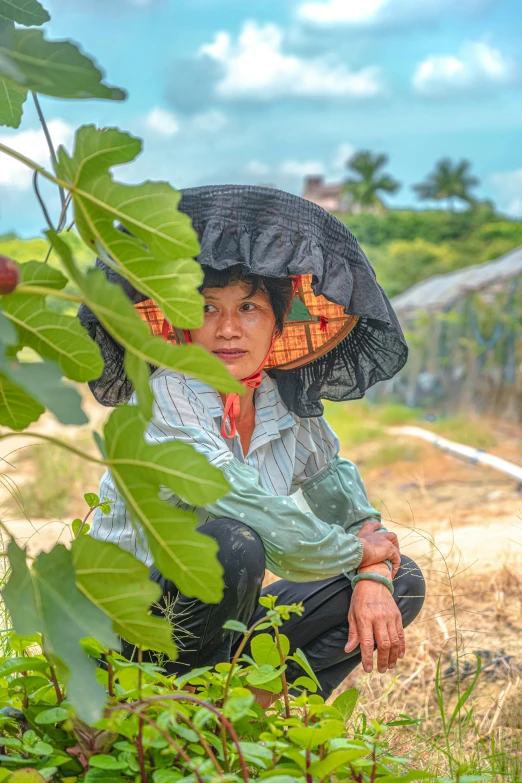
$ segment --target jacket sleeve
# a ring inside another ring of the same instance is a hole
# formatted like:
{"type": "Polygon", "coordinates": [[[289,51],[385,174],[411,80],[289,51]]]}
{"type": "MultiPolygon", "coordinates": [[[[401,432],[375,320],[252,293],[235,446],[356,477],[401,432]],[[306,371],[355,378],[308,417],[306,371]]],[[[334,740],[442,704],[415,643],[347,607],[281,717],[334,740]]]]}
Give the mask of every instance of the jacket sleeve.
{"type": "MultiPolygon", "coordinates": [[[[326,522],[314,513],[301,511],[291,496],[273,495],[262,487],[258,470],[234,458],[213,420],[199,398],[186,387],[182,389],[176,378],[164,375],[152,381],[155,402],[152,420],[149,425],[146,436],[150,441],[157,442],[173,439],[190,444],[206,457],[210,463],[222,470],[232,489],[225,497],[204,507],[214,518],[227,517],[242,521],[258,533],[264,545],[267,567],[277,576],[298,582],[318,580],[343,574],[349,577],[353,575],[362,558],[363,544],[354,534],[344,532],[342,525],[326,522]]],[[[162,492],[162,497],[175,505],[179,500],[173,493],[162,492]]]]}

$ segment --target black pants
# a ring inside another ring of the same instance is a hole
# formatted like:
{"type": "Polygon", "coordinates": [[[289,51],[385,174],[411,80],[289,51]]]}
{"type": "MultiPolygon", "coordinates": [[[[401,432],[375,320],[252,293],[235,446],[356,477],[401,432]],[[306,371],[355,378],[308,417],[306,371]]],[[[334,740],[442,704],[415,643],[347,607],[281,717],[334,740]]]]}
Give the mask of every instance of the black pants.
{"type": "MultiPolygon", "coordinates": [[[[179,594],[174,584],[164,579],[156,569],[151,568],[151,579],[161,584],[164,599],[152,611],[159,613],[169,606],[179,653],[178,659],[165,667],[171,672],[180,674],[191,669],[230,660],[241,639],[241,634],[223,630],[224,623],[233,618],[249,626],[266,614],[266,609],[257,603],[261,594],[277,595],[279,605],[303,602],[304,612],[301,616],[293,615],[281,626],[281,632],[288,636],[292,651],[300,647],[306,655],[321,684],[321,695],[326,699],[332,692],[362,660],[358,648],[348,655],[344,650],[348,635],[347,618],[352,592],[349,581],[343,576],[312,582],[298,583],[280,580],[261,590],[265,569],[265,554],[261,539],[251,528],[233,519],[216,519],[202,525],[198,530],[215,539],[219,545],[218,557],[224,569],[225,594],[220,604],[206,604],[179,594]]],[[[424,601],[425,585],[421,571],[412,560],[402,555],[402,563],[394,581],[394,598],[400,610],[404,626],[410,624],[419,613],[424,601]]],[[[305,673],[295,664],[289,661],[287,676],[290,682],[305,673]]],[[[128,644],[124,654],[130,653],[128,644]]]]}

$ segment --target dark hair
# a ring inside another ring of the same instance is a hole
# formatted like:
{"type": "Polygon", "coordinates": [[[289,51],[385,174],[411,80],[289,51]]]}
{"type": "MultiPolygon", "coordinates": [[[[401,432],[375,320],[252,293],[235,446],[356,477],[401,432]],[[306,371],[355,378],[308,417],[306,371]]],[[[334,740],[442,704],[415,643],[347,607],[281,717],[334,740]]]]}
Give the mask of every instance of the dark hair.
{"type": "Polygon", "coordinates": [[[250,291],[248,298],[252,297],[259,290],[268,296],[275,316],[277,333],[281,334],[283,330],[285,319],[292,302],[292,296],[293,284],[291,279],[287,278],[262,276],[250,273],[243,264],[237,264],[226,268],[218,270],[208,266],[202,265],[204,280],[199,292],[207,288],[223,288],[232,283],[244,283],[250,286],[250,291]]]}

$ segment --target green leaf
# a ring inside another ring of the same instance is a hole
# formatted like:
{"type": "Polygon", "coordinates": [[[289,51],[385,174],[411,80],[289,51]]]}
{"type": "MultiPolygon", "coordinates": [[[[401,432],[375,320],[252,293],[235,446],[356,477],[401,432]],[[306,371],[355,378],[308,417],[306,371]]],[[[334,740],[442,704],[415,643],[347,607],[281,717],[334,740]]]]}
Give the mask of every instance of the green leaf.
{"type": "Polygon", "coordinates": [[[100,720],[106,697],[105,690],[98,683],[95,676],[96,666],[83,652],[79,643],[82,638],[95,635],[107,648],[118,649],[119,642],[111,630],[110,620],[80,592],[76,586],[71,553],[62,545],[57,545],[48,553],[40,553],[35,560],[32,569],[28,568],[24,551],[12,539],[8,546],[11,574],[2,594],[15,631],[23,636],[37,632],[42,633],[44,649],[47,657],[56,666],[67,687],[68,698],[76,709],[78,716],[87,723],[100,720]]]}
{"type": "Polygon", "coordinates": [[[34,656],[23,656],[4,659],[0,665],[0,678],[8,677],[15,673],[33,671],[48,673],[50,666],[47,660],[34,656]]]}
{"type": "MultiPolygon", "coordinates": [[[[81,407],[82,399],[78,391],[71,385],[64,382],[62,374],[58,366],[50,361],[19,363],[0,359],[0,371],[4,377],[14,384],[24,393],[31,396],[35,403],[34,410],[41,406],[50,410],[63,425],[81,425],[88,422],[88,418],[81,407]]],[[[23,405],[29,405],[29,401],[24,398],[23,405]]]]}
{"type": "Polygon", "coordinates": [[[287,669],[286,665],[276,668],[269,664],[262,664],[256,669],[250,672],[247,676],[247,682],[254,687],[263,687],[276,693],[280,691],[282,687],[282,683],[279,676],[287,669]],[[266,688],[270,683],[274,687],[266,688]]]}
{"type": "Polygon", "coordinates": [[[21,122],[23,113],[23,106],[27,98],[28,91],[15,85],[7,79],[0,76],[0,125],[14,128],[18,128],[21,122]]]}
{"type": "Polygon", "coordinates": [[[63,721],[70,717],[70,711],[67,710],[61,707],[56,707],[40,712],[35,719],[35,723],[39,725],[55,724],[63,721]]]}
{"type": "Polygon", "coordinates": [[[169,344],[160,337],[153,337],[149,330],[119,286],[110,284],[101,270],[92,270],[87,276],[83,276],[76,267],[70,249],[57,234],[49,231],[47,236],[63,262],[66,269],[85,296],[85,303],[98,318],[104,327],[125,350],[133,354],[139,359],[152,365],[190,375],[203,380],[221,392],[244,392],[243,388],[228,372],[222,362],[197,345],[179,346],[169,344]]]}
{"type": "Polygon", "coordinates": [[[0,309],[0,343],[6,346],[10,346],[17,345],[18,337],[15,329],[11,323],[6,317],[0,309]]]}
{"type": "Polygon", "coordinates": [[[233,689],[230,693],[224,705],[223,710],[224,715],[233,722],[239,721],[249,713],[251,707],[254,702],[254,696],[248,689],[239,687],[233,689]]]}
{"type": "Polygon", "coordinates": [[[58,270],[42,262],[36,261],[29,261],[21,265],[20,274],[20,283],[26,285],[33,285],[48,288],[51,290],[61,290],[67,285],[68,281],[66,277],[58,270]]]}
{"type": "Polygon", "coordinates": [[[90,529],[90,525],[88,523],[84,523],[82,519],[77,518],[72,521],[72,528],[73,536],[76,538],[80,532],[82,536],[87,534],[90,529]]]}
{"type": "Polygon", "coordinates": [[[35,26],[39,26],[50,20],[50,15],[37,0],[0,0],[0,19],[6,19],[27,27],[35,26]]]}
{"type": "Polygon", "coordinates": [[[76,584],[83,594],[112,620],[114,632],[136,646],[163,652],[173,657],[176,651],[172,638],[172,631],[168,620],[150,614],[150,607],[159,599],[161,591],[158,585],[149,580],[149,569],[128,552],[113,544],[96,540],[88,536],[83,536],[72,543],[72,554],[76,575],[76,584]]]}
{"type": "Polygon", "coordinates": [[[264,769],[267,769],[268,764],[272,763],[272,751],[268,748],[258,743],[252,742],[240,741],[240,745],[243,755],[248,762],[264,769]]]}
{"type": "Polygon", "coordinates": [[[5,375],[0,372],[0,424],[18,431],[25,429],[31,423],[37,421],[40,416],[45,412],[45,408],[17,385],[13,384],[5,375]]]}
{"type": "Polygon", "coordinates": [[[235,620],[229,620],[223,625],[223,629],[230,630],[242,633],[248,633],[248,627],[243,623],[239,621],[235,620]]]}
{"type": "Polygon", "coordinates": [[[475,653],[475,655],[477,662],[477,667],[472,682],[460,696],[454,709],[448,725],[448,732],[450,731],[462,708],[471,695],[479,678],[482,666],[482,660],[480,656],[475,653]]]}
{"type": "Polygon", "coordinates": [[[127,94],[120,89],[105,85],[102,81],[103,75],[91,59],[82,53],[77,46],[68,41],[47,41],[42,30],[34,29],[22,30],[13,28],[5,28],[0,38],[0,74],[18,86],[42,94],[62,98],[86,99],[91,98],[115,100],[124,100],[127,94]]]}
{"type": "Polygon", "coordinates": [[[73,380],[82,382],[99,378],[103,370],[103,361],[98,347],[92,340],[76,318],[49,310],[46,305],[45,297],[14,293],[1,298],[1,308],[8,319],[16,326],[20,342],[32,348],[44,358],[57,362],[66,376],[73,380]]]}
{"type": "MultiPolygon", "coordinates": [[[[177,209],[181,194],[164,182],[147,182],[137,186],[125,186],[118,183],[111,184],[116,193],[109,192],[110,182],[109,169],[114,166],[129,163],[141,152],[141,140],[116,128],[97,129],[94,125],[82,127],[77,131],[73,156],[69,156],[62,146],[58,151],[58,174],[73,184],[73,198],[79,198],[82,206],[81,214],[88,224],[83,229],[93,230],[88,217],[97,204],[112,213],[110,220],[120,221],[134,236],[127,237],[115,229],[115,239],[124,246],[129,239],[133,244],[138,239],[146,246],[154,258],[169,260],[190,258],[198,253],[199,247],[196,234],[187,215],[177,209]],[[89,191],[95,184],[95,192],[89,191]],[[133,201],[137,196],[141,201],[133,201]]],[[[94,238],[99,233],[95,229],[94,238]]],[[[119,254],[114,260],[119,262],[119,254]]]]}
{"type": "Polygon", "coordinates": [[[345,723],[349,720],[356,706],[359,694],[357,688],[352,688],[342,692],[333,702],[332,706],[338,709],[345,723]]]}
{"type": "Polygon", "coordinates": [[[313,727],[291,728],[288,731],[288,737],[295,743],[309,749],[315,748],[333,738],[342,736],[345,732],[345,725],[339,721],[333,720],[325,720],[313,727]]]}
{"type": "Polygon", "coordinates": [[[317,692],[317,685],[311,678],[302,676],[296,679],[292,684],[293,687],[301,687],[313,693],[317,692]]]}
{"type": "MultiPolygon", "coordinates": [[[[368,755],[368,749],[357,749],[337,750],[329,753],[325,759],[312,763],[307,772],[321,780],[329,775],[340,767],[349,762],[368,755]]],[[[379,777],[379,782],[382,780],[379,777]]]]}
{"type": "Polygon", "coordinates": [[[307,674],[316,684],[319,690],[321,686],[319,682],[305,655],[301,649],[297,648],[293,655],[289,656],[289,660],[292,660],[298,663],[304,670],[307,674]]]}
{"type": "Polygon", "coordinates": [[[104,770],[118,770],[125,769],[127,765],[125,762],[121,762],[113,756],[104,754],[90,756],[89,763],[91,767],[104,770]]]}
{"type": "Polygon", "coordinates": [[[36,769],[24,769],[18,770],[12,773],[9,779],[9,783],[46,783],[46,779],[36,769]]]}
{"type": "Polygon", "coordinates": [[[84,494],[84,499],[90,508],[94,508],[99,505],[100,501],[100,500],[97,494],[93,493],[88,493],[84,494]]]}
{"type": "MultiPolygon", "coordinates": [[[[258,665],[268,664],[274,667],[280,666],[283,662],[281,658],[275,641],[271,634],[263,634],[265,633],[254,636],[250,643],[250,648],[252,656],[258,665]]],[[[281,634],[280,641],[282,651],[285,656],[288,654],[290,645],[287,637],[281,634]]]]}
{"type": "Polygon", "coordinates": [[[124,362],[124,367],[127,374],[133,384],[137,397],[138,406],[141,414],[146,421],[150,420],[152,416],[154,397],[150,385],[150,377],[151,373],[149,364],[129,351],[125,351],[124,362]]]}
{"type": "Polygon", "coordinates": [[[228,484],[220,471],[209,464],[205,457],[186,444],[170,441],[159,444],[146,443],[143,436],[144,422],[135,406],[122,406],[112,413],[105,427],[105,439],[108,457],[106,461],[118,489],[134,522],[141,526],[147,538],[155,564],[164,577],[172,580],[181,592],[190,597],[197,597],[209,603],[221,601],[222,568],[216,558],[217,544],[213,539],[196,531],[197,518],[192,514],[178,509],[159,497],[160,488],[169,490],[197,506],[212,502],[228,491],[228,484]]]}

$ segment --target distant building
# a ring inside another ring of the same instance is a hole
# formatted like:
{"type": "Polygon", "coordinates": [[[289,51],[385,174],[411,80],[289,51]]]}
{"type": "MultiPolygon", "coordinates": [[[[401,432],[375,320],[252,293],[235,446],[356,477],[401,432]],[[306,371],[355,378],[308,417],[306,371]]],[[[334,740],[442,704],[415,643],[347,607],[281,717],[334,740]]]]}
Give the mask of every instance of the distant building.
{"type": "Polygon", "coordinates": [[[324,177],[316,175],[305,177],[303,197],[308,200],[317,204],[329,212],[335,212],[346,211],[348,206],[348,197],[342,192],[343,188],[342,184],[328,183],[324,183],[324,177]]]}

